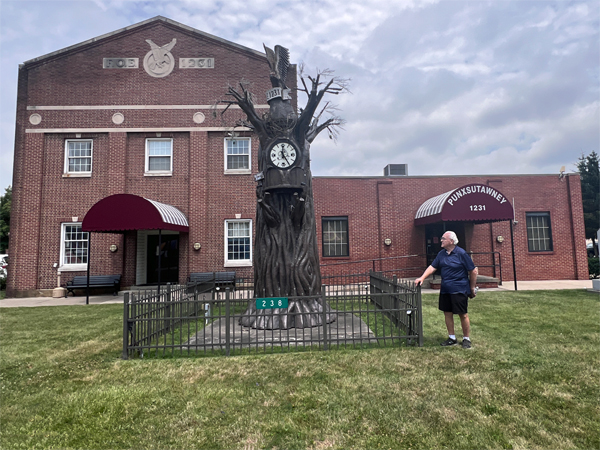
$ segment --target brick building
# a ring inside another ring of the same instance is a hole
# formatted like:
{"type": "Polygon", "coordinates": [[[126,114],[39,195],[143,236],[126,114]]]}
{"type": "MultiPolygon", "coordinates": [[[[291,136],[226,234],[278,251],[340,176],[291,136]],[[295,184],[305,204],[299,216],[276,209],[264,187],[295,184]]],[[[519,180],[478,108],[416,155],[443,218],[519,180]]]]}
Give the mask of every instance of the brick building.
{"type": "MultiPolygon", "coordinates": [[[[258,141],[249,130],[231,127],[243,113],[233,107],[222,118],[223,104],[215,105],[225,97],[226,88],[245,79],[256,96],[257,110],[269,110],[264,94],[271,88],[265,54],[160,17],[155,18],[23,63],[19,72],[8,283],[7,296],[40,295],[86,271],[89,242],[92,274],[122,274],[124,286],[155,284],[160,253],[162,281],[183,282],[191,272],[234,270],[239,277],[251,277],[258,141]],[[88,235],[82,227],[94,217],[93,225],[109,224],[88,235]]],[[[323,274],[350,270],[403,268],[401,275],[418,276],[425,267],[430,254],[439,248],[438,238],[444,229],[456,229],[463,244],[487,275],[499,277],[499,266],[490,262],[501,260],[502,280],[513,280],[510,224],[514,205],[514,246],[518,279],[588,279],[579,175],[554,175],[527,175],[424,177],[405,176],[314,178],[313,182],[323,274]],[[428,200],[437,198],[438,206],[417,220],[416,215],[428,200]],[[469,213],[451,215],[460,202],[471,207],[469,213]],[[491,189],[484,199],[481,185],[491,189]],[[501,212],[493,205],[504,199],[501,212]]],[[[295,67],[288,75],[288,85],[296,86],[295,67]]]]}

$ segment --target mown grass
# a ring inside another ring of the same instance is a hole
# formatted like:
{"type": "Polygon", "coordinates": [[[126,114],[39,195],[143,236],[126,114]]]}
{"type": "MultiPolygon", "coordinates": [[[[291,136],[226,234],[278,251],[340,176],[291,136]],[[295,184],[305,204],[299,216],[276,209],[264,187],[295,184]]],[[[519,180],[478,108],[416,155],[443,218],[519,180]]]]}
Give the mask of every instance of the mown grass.
{"type": "Polygon", "coordinates": [[[526,292],[480,293],[470,306],[474,348],[469,351],[437,345],[446,337],[442,314],[436,309],[436,295],[424,295],[425,346],[360,350],[345,350],[191,359],[121,360],[122,305],[0,309],[0,393],[0,445],[1,449],[82,448],[88,449],[299,448],[455,448],[598,449],[600,445],[599,368],[600,312],[598,296],[582,291],[530,291],[526,292]]]}

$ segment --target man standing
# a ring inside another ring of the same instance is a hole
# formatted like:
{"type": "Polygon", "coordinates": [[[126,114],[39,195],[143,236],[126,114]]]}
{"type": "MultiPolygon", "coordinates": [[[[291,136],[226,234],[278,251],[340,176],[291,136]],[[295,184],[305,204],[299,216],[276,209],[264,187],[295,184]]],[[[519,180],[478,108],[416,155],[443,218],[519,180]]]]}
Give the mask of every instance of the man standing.
{"type": "Polygon", "coordinates": [[[446,231],[441,238],[442,249],[431,264],[420,277],[415,280],[417,285],[422,284],[424,280],[439,269],[442,280],[439,298],[439,309],[444,312],[449,338],[440,345],[445,346],[452,346],[457,344],[454,328],[454,314],[458,314],[461,322],[463,335],[462,348],[471,349],[470,332],[470,323],[468,315],[468,299],[476,296],[476,289],[477,270],[470,256],[462,248],[457,247],[458,239],[455,233],[451,231],[446,231]]]}

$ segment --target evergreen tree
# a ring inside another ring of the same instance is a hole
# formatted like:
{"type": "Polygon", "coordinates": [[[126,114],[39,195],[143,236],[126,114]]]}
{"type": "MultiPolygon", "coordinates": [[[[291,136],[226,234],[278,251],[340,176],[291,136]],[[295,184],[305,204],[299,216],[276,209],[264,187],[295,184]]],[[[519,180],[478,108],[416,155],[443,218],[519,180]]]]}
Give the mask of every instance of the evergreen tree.
{"type": "Polygon", "coordinates": [[[600,227],[600,179],[599,156],[594,150],[592,153],[586,156],[582,154],[577,164],[577,167],[581,177],[581,181],[583,205],[585,229],[586,238],[593,240],[595,255],[598,255],[598,248],[596,244],[597,232],[600,227]]]}
{"type": "Polygon", "coordinates": [[[11,185],[5,189],[5,193],[0,199],[0,253],[6,253],[8,249],[9,238],[10,224],[10,214],[11,206],[12,190],[11,185]]]}

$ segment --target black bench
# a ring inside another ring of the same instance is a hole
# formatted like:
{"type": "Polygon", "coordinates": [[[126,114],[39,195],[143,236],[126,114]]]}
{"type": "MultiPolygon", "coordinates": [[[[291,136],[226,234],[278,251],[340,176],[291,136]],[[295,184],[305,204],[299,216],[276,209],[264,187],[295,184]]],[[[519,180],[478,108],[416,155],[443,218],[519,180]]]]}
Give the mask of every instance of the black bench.
{"type": "MultiPolygon", "coordinates": [[[[121,275],[103,275],[97,276],[89,276],[89,288],[104,287],[108,287],[113,288],[113,295],[117,295],[120,289],[121,275]]],[[[66,288],[65,299],[67,296],[70,291],[75,296],[74,289],[84,289],[88,287],[87,276],[84,276],[76,276],[70,281],[63,286],[66,288]]]]}
{"type": "Polygon", "coordinates": [[[230,287],[235,288],[236,274],[235,272],[204,272],[200,273],[191,273],[188,278],[188,284],[214,284],[215,287],[230,287]]]}

